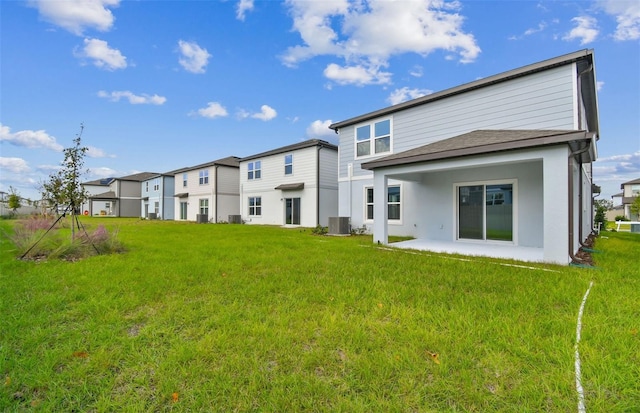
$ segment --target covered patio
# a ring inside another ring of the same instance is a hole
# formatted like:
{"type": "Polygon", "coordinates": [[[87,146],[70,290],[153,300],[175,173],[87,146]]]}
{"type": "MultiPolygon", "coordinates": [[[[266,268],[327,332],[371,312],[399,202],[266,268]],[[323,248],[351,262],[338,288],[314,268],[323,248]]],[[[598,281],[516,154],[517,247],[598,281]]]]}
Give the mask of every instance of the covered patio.
{"type": "Polygon", "coordinates": [[[507,244],[469,242],[460,241],[452,242],[423,239],[413,239],[410,240],[392,243],[388,245],[397,248],[436,252],[441,253],[458,254],[470,256],[478,256],[529,262],[544,262],[544,248],[526,247],[507,244]]]}

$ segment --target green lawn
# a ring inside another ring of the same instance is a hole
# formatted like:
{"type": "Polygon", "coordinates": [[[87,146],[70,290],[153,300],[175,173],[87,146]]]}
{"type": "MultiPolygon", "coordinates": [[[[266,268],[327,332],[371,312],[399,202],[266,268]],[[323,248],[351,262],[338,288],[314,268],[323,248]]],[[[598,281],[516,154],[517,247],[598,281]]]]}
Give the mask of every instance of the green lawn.
{"type": "Polygon", "coordinates": [[[634,412],[640,405],[640,235],[625,233],[605,233],[597,240],[596,269],[518,263],[491,259],[461,260],[457,257],[375,247],[370,236],[344,237],[312,236],[309,230],[82,217],[88,228],[103,223],[110,229],[116,228],[128,251],[121,255],[97,256],[75,262],[23,262],[15,259],[16,252],[5,235],[13,223],[1,220],[0,273],[0,411],[156,412],[160,411],[279,412],[568,412],[577,411],[574,359],[577,313],[590,281],[594,283],[584,309],[580,354],[587,412],[634,412]]]}

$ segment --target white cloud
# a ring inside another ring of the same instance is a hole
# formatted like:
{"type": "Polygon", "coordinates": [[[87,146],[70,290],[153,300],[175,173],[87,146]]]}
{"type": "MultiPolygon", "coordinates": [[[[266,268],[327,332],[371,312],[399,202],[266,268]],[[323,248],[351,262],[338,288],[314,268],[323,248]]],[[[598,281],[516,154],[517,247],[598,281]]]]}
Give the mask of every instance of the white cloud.
{"type": "Polygon", "coordinates": [[[91,158],[113,158],[117,157],[115,155],[111,155],[107,153],[102,149],[92,146],[87,146],[88,151],[87,149],[86,155],[91,158]]]}
{"type": "Polygon", "coordinates": [[[409,73],[411,76],[419,78],[423,76],[424,72],[423,74],[424,70],[423,67],[419,65],[415,65],[409,72],[409,73]]]}
{"type": "Polygon", "coordinates": [[[50,135],[43,130],[39,130],[35,131],[31,130],[24,130],[13,133],[11,132],[9,127],[4,125],[0,124],[0,142],[7,142],[13,145],[30,148],[42,148],[49,149],[60,152],[64,149],[63,146],[56,142],[56,138],[50,135]]]}
{"type": "Polygon", "coordinates": [[[120,0],[70,0],[62,1],[40,0],[30,0],[29,4],[38,9],[41,17],[45,20],[65,29],[77,35],[82,35],[86,28],[92,28],[101,31],[108,31],[112,26],[115,19],[109,8],[116,8],[119,4],[120,0]]]}
{"type": "Polygon", "coordinates": [[[25,160],[21,158],[9,157],[0,157],[0,169],[6,171],[10,173],[20,174],[29,172],[30,168],[25,160]]]}
{"type": "Polygon", "coordinates": [[[580,45],[585,45],[594,41],[597,37],[599,33],[597,26],[597,22],[595,18],[588,16],[581,16],[571,19],[576,25],[570,32],[563,37],[563,39],[568,41],[575,40],[580,40],[580,45]]]}
{"type": "Polygon", "coordinates": [[[93,64],[97,67],[109,70],[123,69],[127,67],[126,57],[117,49],[110,48],[107,42],[99,39],[84,39],[84,48],[80,51],[76,51],[76,56],[82,58],[88,58],[93,60],[93,64]]]}
{"type": "Polygon", "coordinates": [[[218,117],[224,117],[228,116],[228,112],[220,103],[216,102],[208,102],[207,107],[199,109],[194,113],[191,114],[212,119],[218,117]]]}
{"type": "Polygon", "coordinates": [[[276,110],[271,107],[267,105],[262,105],[261,108],[261,112],[252,114],[251,117],[257,119],[259,119],[264,121],[268,121],[274,119],[277,115],[277,114],[276,110]]]}
{"type": "Polygon", "coordinates": [[[119,173],[111,168],[105,167],[97,167],[95,168],[90,168],[88,174],[91,178],[96,179],[104,178],[113,177],[120,175],[119,173]]]}
{"type": "Polygon", "coordinates": [[[254,0],[239,0],[237,6],[236,18],[239,20],[244,21],[246,12],[248,11],[252,11],[254,7],[254,0]]]}
{"type": "Polygon", "coordinates": [[[182,67],[189,72],[198,74],[205,73],[205,69],[211,56],[206,49],[202,48],[196,43],[179,40],[178,44],[180,52],[182,56],[179,58],[179,62],[182,67]]]}
{"type": "Polygon", "coordinates": [[[96,94],[101,98],[105,98],[111,101],[116,102],[123,98],[128,99],[129,103],[134,104],[145,104],[162,105],[167,101],[166,97],[160,96],[156,94],[152,95],[145,94],[137,95],[129,91],[116,91],[108,92],[104,91],[100,91],[96,94]]]}
{"type": "Polygon", "coordinates": [[[596,89],[597,91],[601,91],[603,89],[605,82],[603,81],[597,81],[596,84],[596,89]]]}
{"type": "Polygon", "coordinates": [[[598,3],[602,6],[606,13],[615,17],[617,22],[616,32],[614,34],[614,39],[621,41],[640,39],[640,3],[636,0],[603,0],[598,3]]]}
{"type": "Polygon", "coordinates": [[[352,84],[360,86],[371,84],[387,84],[391,82],[391,73],[380,71],[380,68],[371,66],[366,67],[361,65],[342,67],[334,63],[330,63],[325,69],[324,72],[325,77],[341,85],[352,84]]]}
{"type": "Polygon", "coordinates": [[[293,19],[293,29],[300,34],[303,44],[288,48],[282,57],[283,64],[292,67],[305,60],[321,55],[333,55],[344,59],[346,65],[342,67],[334,63],[325,69],[325,75],[335,74],[342,84],[385,83],[391,75],[386,72],[383,83],[381,77],[375,75],[381,67],[386,67],[390,57],[407,53],[415,53],[425,56],[434,51],[441,50],[457,55],[461,63],[473,62],[480,52],[473,35],[461,30],[464,19],[459,13],[460,5],[457,1],[451,2],[427,0],[416,0],[397,2],[385,0],[344,0],[326,1],[286,0],[293,19]],[[343,71],[355,67],[360,74],[355,76],[355,70],[343,71]]]}
{"type": "Polygon", "coordinates": [[[317,120],[312,122],[306,130],[307,135],[311,138],[328,137],[333,137],[336,133],[332,130],[328,128],[333,122],[330,120],[320,121],[322,120],[317,120]]]}
{"type": "Polygon", "coordinates": [[[403,102],[421,97],[433,93],[433,91],[428,89],[419,89],[417,88],[411,89],[407,87],[405,87],[398,89],[394,90],[386,100],[393,105],[398,104],[403,102]]]}

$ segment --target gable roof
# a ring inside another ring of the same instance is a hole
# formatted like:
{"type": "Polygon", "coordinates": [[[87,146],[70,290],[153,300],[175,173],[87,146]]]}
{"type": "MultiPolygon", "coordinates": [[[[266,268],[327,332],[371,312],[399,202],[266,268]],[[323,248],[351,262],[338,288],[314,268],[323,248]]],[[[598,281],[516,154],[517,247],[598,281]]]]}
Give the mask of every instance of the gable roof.
{"type": "Polygon", "coordinates": [[[319,147],[337,151],[338,147],[326,141],[318,139],[312,139],[294,144],[289,145],[271,150],[264,152],[252,155],[240,159],[241,162],[259,158],[297,150],[317,146],[319,147]]]}
{"type": "Polygon", "coordinates": [[[240,158],[234,156],[230,156],[223,158],[189,167],[187,167],[175,170],[172,172],[174,175],[178,173],[190,171],[205,168],[211,166],[225,166],[239,168],[239,162],[240,158]]]}
{"type": "Polygon", "coordinates": [[[477,130],[447,139],[442,140],[361,164],[363,169],[372,169],[389,166],[404,165],[414,163],[447,159],[457,157],[483,154],[502,151],[528,148],[582,141],[590,141],[593,135],[584,131],[562,130],[477,130]]]}
{"type": "Polygon", "coordinates": [[[160,174],[153,172],[140,172],[142,173],[138,173],[122,177],[116,179],[124,181],[130,181],[141,182],[149,179],[152,177],[157,176],[160,174]]]}
{"type": "Polygon", "coordinates": [[[587,114],[586,118],[589,126],[589,130],[599,134],[599,129],[597,111],[597,100],[595,94],[596,87],[595,83],[593,49],[586,49],[579,51],[542,61],[481,79],[408,101],[332,124],[328,127],[337,132],[341,128],[383,116],[387,116],[400,111],[471,91],[553,68],[579,62],[577,70],[579,74],[591,74],[582,78],[583,86],[583,100],[587,114]]]}
{"type": "Polygon", "coordinates": [[[627,182],[625,182],[621,184],[621,188],[622,190],[624,185],[636,184],[640,184],[640,178],[638,178],[627,182]]]}

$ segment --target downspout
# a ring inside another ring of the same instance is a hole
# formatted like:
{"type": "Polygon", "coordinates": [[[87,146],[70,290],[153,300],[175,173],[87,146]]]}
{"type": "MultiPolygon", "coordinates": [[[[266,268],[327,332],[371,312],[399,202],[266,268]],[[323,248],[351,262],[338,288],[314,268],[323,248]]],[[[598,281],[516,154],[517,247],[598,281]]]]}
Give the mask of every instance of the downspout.
{"type": "Polygon", "coordinates": [[[322,145],[320,144],[317,149],[316,176],[316,226],[320,226],[320,150],[322,149],[322,145]]]}
{"type": "Polygon", "coordinates": [[[215,212],[214,223],[218,223],[218,166],[220,165],[215,165],[214,168],[215,179],[214,177],[215,192],[214,207],[215,212]]]}
{"type": "MultiPolygon", "coordinates": [[[[589,150],[590,146],[588,144],[586,147],[581,149],[574,152],[570,152],[568,159],[568,205],[569,241],[568,243],[569,255],[572,260],[579,263],[584,261],[577,257],[576,257],[573,250],[573,238],[574,232],[573,219],[574,215],[573,210],[574,203],[573,202],[573,161],[575,156],[583,153],[589,150]]],[[[580,228],[580,222],[579,225],[580,228]]]]}

